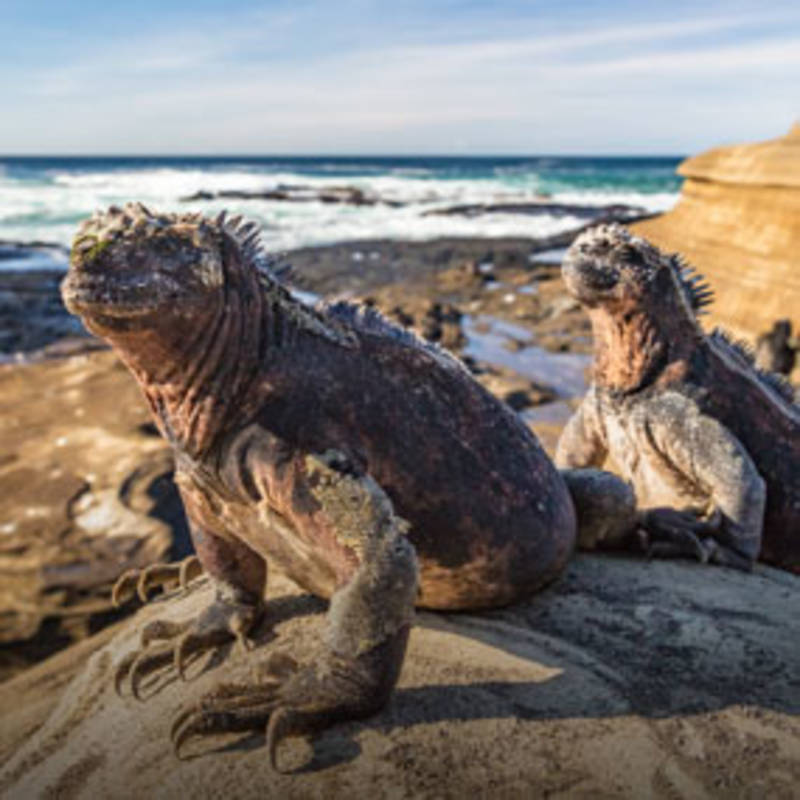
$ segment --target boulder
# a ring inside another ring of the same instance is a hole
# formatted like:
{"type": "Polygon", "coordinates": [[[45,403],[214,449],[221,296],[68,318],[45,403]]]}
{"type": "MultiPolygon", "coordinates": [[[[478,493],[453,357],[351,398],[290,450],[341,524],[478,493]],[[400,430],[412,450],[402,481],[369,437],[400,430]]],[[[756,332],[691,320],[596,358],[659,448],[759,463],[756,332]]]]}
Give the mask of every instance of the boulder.
{"type": "Polygon", "coordinates": [[[799,578],[761,566],[752,575],[690,563],[647,562],[615,557],[577,556],[560,582],[527,602],[483,614],[419,614],[398,688],[388,706],[370,719],[336,725],[314,739],[288,739],[277,753],[284,775],[271,772],[261,731],[191,740],[178,761],[169,744],[170,719],[183,707],[198,702],[215,684],[258,680],[258,665],[271,652],[283,649],[305,662],[313,658],[320,641],[325,605],[275,573],[270,581],[268,619],[247,654],[236,648],[198,659],[189,666],[187,683],[179,681],[169,667],[142,682],[143,703],[114,693],[112,677],[116,665],[137,645],[141,626],[158,617],[179,621],[195,616],[212,598],[211,586],[201,577],[185,593],[153,602],[131,618],[53,657],[0,687],[0,795],[11,800],[36,797],[195,798],[478,797],[583,798],[606,797],[699,798],[794,797],[800,782],[800,651],[799,578]]]}
{"type": "Polygon", "coordinates": [[[686,178],[678,205],[671,211],[658,217],[633,224],[631,228],[660,247],[679,252],[709,279],[717,297],[709,312],[711,320],[750,340],[769,329],[777,319],[790,318],[796,329],[800,324],[800,124],[796,124],[787,135],[770,141],[716,148],[686,160],[677,169],[686,178]]]}

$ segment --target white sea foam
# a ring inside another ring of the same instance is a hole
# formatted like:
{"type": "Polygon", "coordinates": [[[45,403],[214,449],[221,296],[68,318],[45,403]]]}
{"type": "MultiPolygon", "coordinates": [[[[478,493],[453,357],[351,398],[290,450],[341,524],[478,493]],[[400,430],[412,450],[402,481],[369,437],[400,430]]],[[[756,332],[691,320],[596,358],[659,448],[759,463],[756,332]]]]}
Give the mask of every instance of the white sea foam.
{"type": "MultiPolygon", "coordinates": [[[[541,201],[541,181],[533,171],[496,171],[492,178],[444,178],[424,167],[401,167],[391,171],[360,168],[356,177],[334,163],[330,170],[316,164],[314,175],[241,165],[206,168],[161,167],[79,172],[63,169],[44,172],[35,179],[20,179],[0,170],[0,239],[19,241],[48,241],[68,246],[79,221],[96,209],[136,199],[159,210],[192,211],[214,214],[224,208],[256,220],[263,225],[265,243],[276,251],[356,239],[384,238],[429,239],[444,236],[547,236],[573,228],[586,221],[577,217],[552,214],[489,214],[468,218],[456,215],[423,215],[456,204],[541,201]],[[223,199],[183,202],[179,199],[203,190],[214,192],[225,190],[259,192],[283,186],[308,187],[314,192],[341,186],[357,187],[369,195],[401,205],[380,204],[363,206],[329,203],[223,199]]],[[[555,193],[547,202],[589,205],[624,203],[659,212],[675,203],[675,193],[650,194],[631,191],[572,190],[555,193]]]]}
{"type": "Polygon", "coordinates": [[[554,193],[551,199],[555,202],[567,204],[576,204],[588,206],[599,206],[613,204],[621,204],[642,207],[645,211],[654,213],[667,211],[673,207],[678,198],[678,194],[670,192],[647,193],[631,191],[608,190],[606,191],[592,190],[590,191],[566,191],[554,193]]]}

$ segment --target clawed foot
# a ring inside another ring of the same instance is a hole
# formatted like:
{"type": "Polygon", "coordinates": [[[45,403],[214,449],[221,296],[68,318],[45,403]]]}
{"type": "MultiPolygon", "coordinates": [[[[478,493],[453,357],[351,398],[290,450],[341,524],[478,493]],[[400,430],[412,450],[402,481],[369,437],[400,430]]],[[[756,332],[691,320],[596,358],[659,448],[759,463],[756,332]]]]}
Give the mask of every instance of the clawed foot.
{"type": "Polygon", "coordinates": [[[701,518],[692,512],[665,508],[659,508],[644,512],[641,523],[642,543],[649,558],[690,557],[704,564],[709,563],[732,567],[746,571],[752,570],[752,560],[717,541],[714,537],[719,528],[719,519],[716,515],[708,519],[701,518]]]}
{"type": "Polygon", "coordinates": [[[641,525],[646,537],[646,550],[648,557],[663,558],[682,556],[693,558],[703,563],[707,561],[708,557],[700,537],[709,534],[715,529],[711,523],[700,518],[691,511],[684,511],[668,508],[659,508],[647,511],[643,515],[641,525]]]}
{"type": "Polygon", "coordinates": [[[172,663],[179,676],[184,679],[187,659],[192,655],[221,646],[234,640],[245,650],[249,649],[247,635],[259,618],[261,607],[219,598],[196,619],[179,622],[164,620],[155,620],[146,625],[141,634],[140,648],[128,654],[117,668],[114,680],[116,690],[120,695],[126,682],[133,697],[140,699],[139,687],[143,679],[165,665],[172,663]]]}
{"type": "Polygon", "coordinates": [[[333,656],[314,666],[301,668],[288,656],[275,653],[266,666],[267,678],[256,686],[221,684],[198,703],[185,709],[176,716],[171,731],[171,737],[176,756],[181,757],[181,749],[193,737],[244,731],[266,731],[266,743],[272,768],[280,772],[277,762],[277,749],[282,740],[290,736],[320,731],[337,721],[361,718],[376,712],[386,701],[388,694],[386,687],[376,684],[373,665],[333,656]]]}
{"type": "Polygon", "coordinates": [[[142,570],[134,569],[128,570],[119,577],[112,590],[112,603],[116,608],[137,596],[143,604],[148,601],[149,591],[160,586],[165,592],[175,588],[185,589],[187,584],[203,573],[203,568],[197,556],[192,555],[177,563],[161,564],[152,565],[142,570]]]}

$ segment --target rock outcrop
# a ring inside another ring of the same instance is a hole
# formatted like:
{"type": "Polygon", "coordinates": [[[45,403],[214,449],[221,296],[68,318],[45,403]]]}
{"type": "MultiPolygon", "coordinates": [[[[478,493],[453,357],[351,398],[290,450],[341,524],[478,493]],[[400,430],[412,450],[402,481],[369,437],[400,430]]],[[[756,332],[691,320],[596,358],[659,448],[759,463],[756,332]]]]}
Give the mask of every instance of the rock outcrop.
{"type": "Polygon", "coordinates": [[[661,216],[634,224],[631,228],[660,247],[680,252],[709,279],[716,295],[710,314],[712,320],[751,340],[770,328],[777,318],[791,318],[796,329],[800,324],[800,124],[796,124],[786,136],[765,142],[716,148],[684,161],[677,171],[686,178],[680,200],[675,209],[661,216]]]}

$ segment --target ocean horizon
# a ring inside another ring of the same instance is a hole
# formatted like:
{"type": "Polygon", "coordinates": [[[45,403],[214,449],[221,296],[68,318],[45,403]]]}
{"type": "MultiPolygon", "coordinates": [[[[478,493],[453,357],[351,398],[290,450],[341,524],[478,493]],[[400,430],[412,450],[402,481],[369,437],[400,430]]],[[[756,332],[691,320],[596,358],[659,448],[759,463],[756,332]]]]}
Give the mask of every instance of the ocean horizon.
{"type": "MultiPolygon", "coordinates": [[[[383,238],[421,240],[447,236],[509,236],[544,237],[575,228],[585,220],[569,212],[569,206],[627,205],[649,212],[667,211],[677,200],[682,180],[674,173],[681,156],[351,156],[336,155],[260,156],[209,155],[205,156],[0,156],[0,242],[46,242],[67,248],[78,223],[96,209],[136,199],[159,210],[217,213],[223,209],[255,219],[262,227],[265,246],[278,251],[344,241],[383,238]],[[473,215],[441,213],[455,206],[509,205],[542,202],[553,208],[530,214],[502,210],[473,215]],[[359,198],[359,202],[331,202],[330,195],[344,192],[359,198]]],[[[4,259],[4,268],[17,268],[21,265],[4,259]]],[[[42,266],[34,260],[21,266],[42,266]]]]}

